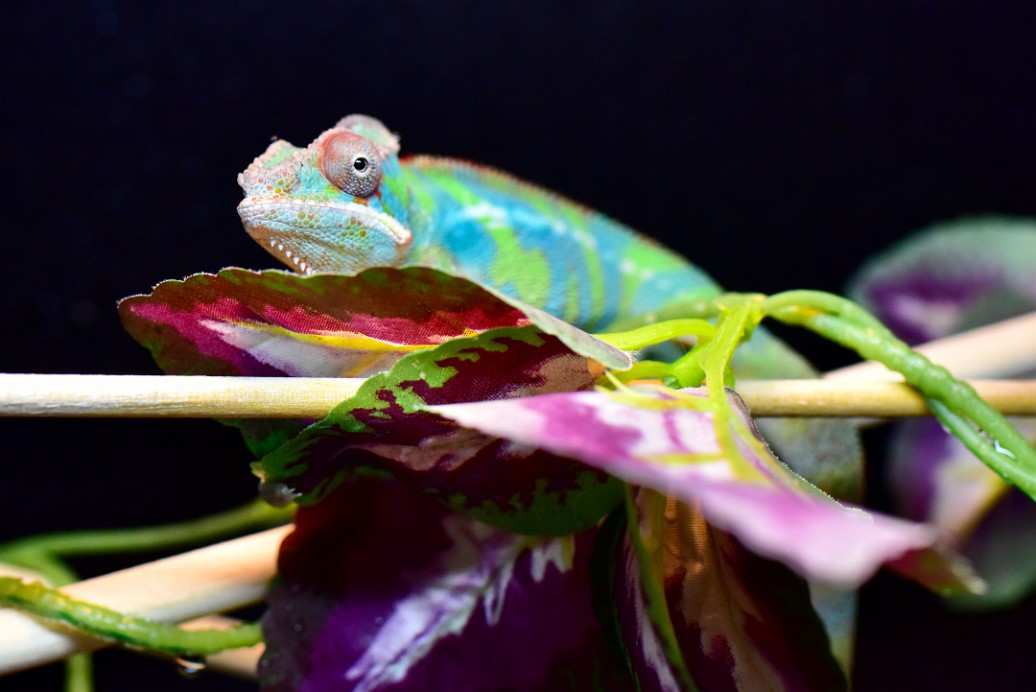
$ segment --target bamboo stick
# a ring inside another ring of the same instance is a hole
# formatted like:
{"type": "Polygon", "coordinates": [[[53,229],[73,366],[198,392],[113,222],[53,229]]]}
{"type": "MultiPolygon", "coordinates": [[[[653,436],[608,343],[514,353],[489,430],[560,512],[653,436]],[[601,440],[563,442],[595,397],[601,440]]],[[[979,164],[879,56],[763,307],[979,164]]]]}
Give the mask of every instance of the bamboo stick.
{"type": "Polygon", "coordinates": [[[189,418],[229,417],[240,418],[321,418],[336,404],[353,395],[364,380],[357,378],[298,378],[102,375],[0,374],[0,415],[9,416],[98,417],[166,417],[189,418]]]}
{"type": "MultiPolygon", "coordinates": [[[[355,393],[360,379],[70,375],[0,375],[0,416],[97,417],[254,418],[322,418],[335,405],[355,393]]],[[[845,379],[827,380],[776,380],[740,382],[736,387],[754,416],[840,416],[893,417],[930,415],[920,396],[903,382],[845,379]]],[[[992,405],[1008,415],[1036,414],[1036,381],[972,381],[976,389],[992,405]]]]}
{"type": "MultiPolygon", "coordinates": [[[[837,381],[813,380],[748,381],[737,384],[736,388],[754,417],[864,417],[876,418],[931,416],[922,396],[904,383],[846,379],[837,381]]],[[[985,381],[969,381],[979,394],[997,410],[1010,415],[1036,415],[1036,381],[985,381]]]]}

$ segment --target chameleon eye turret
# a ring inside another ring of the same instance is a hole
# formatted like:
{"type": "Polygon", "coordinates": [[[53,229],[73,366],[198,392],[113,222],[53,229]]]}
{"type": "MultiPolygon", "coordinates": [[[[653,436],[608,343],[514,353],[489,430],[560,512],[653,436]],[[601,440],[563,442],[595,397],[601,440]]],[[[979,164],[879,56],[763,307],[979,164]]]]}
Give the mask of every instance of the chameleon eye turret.
{"type": "Polygon", "coordinates": [[[368,197],[376,190],[380,182],[382,164],[380,154],[375,144],[357,134],[347,131],[333,133],[323,141],[319,153],[319,166],[325,177],[338,188],[348,194],[358,197],[368,197]]]}

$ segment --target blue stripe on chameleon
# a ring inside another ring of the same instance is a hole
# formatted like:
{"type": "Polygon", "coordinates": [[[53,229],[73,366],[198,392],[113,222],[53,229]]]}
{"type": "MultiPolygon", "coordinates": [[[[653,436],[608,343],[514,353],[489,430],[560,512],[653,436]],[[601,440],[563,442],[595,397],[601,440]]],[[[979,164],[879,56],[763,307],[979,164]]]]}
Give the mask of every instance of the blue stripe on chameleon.
{"type": "MultiPolygon", "coordinates": [[[[468,216],[466,208],[456,208],[441,215],[437,224],[438,228],[437,239],[423,233],[423,239],[436,241],[466,269],[477,268],[480,274],[485,274],[484,270],[492,267],[497,255],[497,245],[487,237],[485,227],[475,219],[468,216]]],[[[502,290],[507,290],[498,286],[502,290]]]]}
{"type": "Polygon", "coordinates": [[[437,183],[435,176],[416,171],[415,182],[431,200],[434,208],[427,222],[429,228],[426,233],[414,228],[414,254],[419,257],[427,250],[444,249],[466,274],[482,280],[507,294],[541,306],[549,312],[585,322],[596,314],[589,290],[590,275],[582,248],[575,240],[569,224],[555,217],[547,217],[523,199],[475,181],[468,181],[466,188],[480,199],[476,205],[463,204],[437,183]],[[521,293],[513,282],[501,283],[489,274],[499,256],[499,250],[489,228],[500,228],[524,250],[539,253],[543,256],[549,277],[544,295],[528,296],[521,293]],[[568,286],[574,278],[579,288],[576,314],[567,315],[568,286]]]}
{"type": "MultiPolygon", "coordinates": [[[[409,215],[404,199],[400,194],[400,190],[394,188],[389,182],[381,186],[380,195],[371,199],[372,204],[376,201],[380,203],[381,208],[395,219],[405,223],[409,215]]],[[[390,157],[383,161],[383,176],[385,180],[401,180],[401,168],[398,158],[390,157]]]]}

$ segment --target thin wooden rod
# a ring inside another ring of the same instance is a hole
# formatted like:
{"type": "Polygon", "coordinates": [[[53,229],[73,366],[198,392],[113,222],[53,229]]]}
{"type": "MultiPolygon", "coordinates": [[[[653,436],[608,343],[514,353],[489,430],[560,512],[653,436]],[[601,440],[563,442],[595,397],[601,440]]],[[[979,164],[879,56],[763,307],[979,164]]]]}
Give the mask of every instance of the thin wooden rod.
{"type": "MultiPolygon", "coordinates": [[[[362,380],[348,379],[69,375],[0,375],[0,416],[97,417],[258,418],[321,418],[336,404],[355,393],[362,380]]],[[[755,416],[869,417],[894,417],[930,415],[920,396],[906,384],[896,382],[843,379],[835,380],[779,380],[739,382],[737,389],[755,416]]],[[[976,389],[992,405],[1008,415],[1036,414],[1036,381],[972,381],[976,389]]]]}
{"type": "MultiPolygon", "coordinates": [[[[207,614],[229,610],[258,602],[264,599],[268,582],[275,574],[276,554],[281,541],[292,528],[286,526],[225,542],[67,586],[61,590],[71,595],[120,611],[169,622],[184,622],[207,614]]],[[[16,671],[59,660],[77,652],[93,650],[105,646],[104,642],[59,628],[48,627],[32,617],[10,610],[0,610],[0,674],[16,671]]]]}
{"type": "MultiPolygon", "coordinates": [[[[904,382],[856,381],[846,379],[838,381],[812,380],[751,381],[739,383],[736,388],[755,417],[875,417],[879,418],[927,416],[931,414],[922,397],[904,382]]],[[[1008,415],[1036,415],[1036,381],[988,381],[970,381],[980,395],[995,408],[1008,415]]]]}
{"type": "Polygon", "coordinates": [[[364,380],[359,378],[287,378],[177,376],[0,374],[0,416],[96,417],[263,418],[321,418],[336,404],[353,395],[364,380]]]}

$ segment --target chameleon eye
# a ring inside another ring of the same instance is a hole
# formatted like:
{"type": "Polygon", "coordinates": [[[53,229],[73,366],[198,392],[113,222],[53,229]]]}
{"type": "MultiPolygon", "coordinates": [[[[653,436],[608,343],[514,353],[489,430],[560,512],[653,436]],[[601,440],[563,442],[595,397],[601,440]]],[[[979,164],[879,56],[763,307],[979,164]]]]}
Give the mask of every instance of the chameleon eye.
{"type": "Polygon", "coordinates": [[[381,178],[381,158],[375,144],[353,132],[337,132],[324,140],[320,153],[319,165],[322,173],[329,181],[341,190],[356,197],[366,197],[372,194],[377,188],[381,178]]]}

